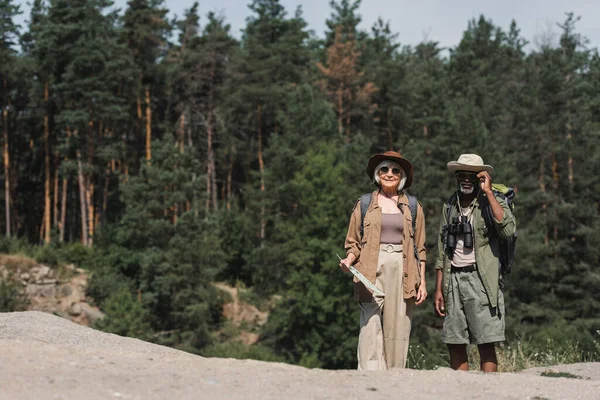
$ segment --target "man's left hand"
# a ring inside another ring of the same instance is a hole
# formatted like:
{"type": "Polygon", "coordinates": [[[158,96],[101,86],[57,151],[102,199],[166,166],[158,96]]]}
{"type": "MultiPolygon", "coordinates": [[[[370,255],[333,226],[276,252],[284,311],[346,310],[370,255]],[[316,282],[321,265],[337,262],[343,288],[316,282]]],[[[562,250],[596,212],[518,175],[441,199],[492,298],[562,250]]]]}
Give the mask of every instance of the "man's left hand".
{"type": "Polygon", "coordinates": [[[417,294],[415,305],[419,305],[424,302],[427,296],[426,283],[423,281],[422,281],[419,287],[417,294]]]}
{"type": "Polygon", "coordinates": [[[492,181],[491,177],[487,171],[482,171],[477,174],[477,176],[480,181],[480,186],[481,188],[484,193],[488,194],[492,192],[492,181]]]}

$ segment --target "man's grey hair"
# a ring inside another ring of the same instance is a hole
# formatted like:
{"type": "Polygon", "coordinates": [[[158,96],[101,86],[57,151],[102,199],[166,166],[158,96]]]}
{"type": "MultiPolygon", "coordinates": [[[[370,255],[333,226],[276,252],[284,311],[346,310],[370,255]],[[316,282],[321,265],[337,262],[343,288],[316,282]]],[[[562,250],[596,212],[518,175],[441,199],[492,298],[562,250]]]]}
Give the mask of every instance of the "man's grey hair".
{"type": "Polygon", "coordinates": [[[400,180],[398,188],[398,193],[403,189],[406,182],[407,178],[406,174],[402,167],[396,162],[389,160],[385,160],[380,163],[376,167],[374,172],[373,181],[377,186],[380,186],[380,180],[379,173],[382,167],[386,166],[391,169],[394,168],[399,168],[401,172],[400,175],[400,180]]]}

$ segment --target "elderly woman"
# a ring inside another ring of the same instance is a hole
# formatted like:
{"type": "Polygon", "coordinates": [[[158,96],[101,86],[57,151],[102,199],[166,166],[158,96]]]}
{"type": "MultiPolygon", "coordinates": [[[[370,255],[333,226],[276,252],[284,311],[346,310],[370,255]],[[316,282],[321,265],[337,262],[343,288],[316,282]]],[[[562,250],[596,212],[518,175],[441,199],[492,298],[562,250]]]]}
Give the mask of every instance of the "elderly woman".
{"type": "Polygon", "coordinates": [[[361,282],[355,278],[355,297],[360,307],[360,331],[357,355],[359,370],[382,370],[405,367],[410,333],[413,306],[423,303],[427,295],[425,279],[425,226],[422,206],[417,204],[416,222],[414,230],[408,196],[403,192],[413,183],[413,165],[397,152],[389,151],[371,157],[367,166],[367,174],[379,188],[370,195],[370,202],[363,219],[359,198],[351,215],[348,232],[345,242],[346,258],[340,261],[340,268],[345,271],[352,265],[385,295],[374,294],[361,282]]]}

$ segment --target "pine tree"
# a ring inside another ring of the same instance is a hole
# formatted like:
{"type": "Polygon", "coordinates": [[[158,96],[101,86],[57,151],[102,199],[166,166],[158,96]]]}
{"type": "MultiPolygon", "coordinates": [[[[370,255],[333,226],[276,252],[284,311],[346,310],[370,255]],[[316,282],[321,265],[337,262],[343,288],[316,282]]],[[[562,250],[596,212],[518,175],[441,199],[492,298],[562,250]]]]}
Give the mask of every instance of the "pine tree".
{"type": "MultiPolygon", "coordinates": [[[[249,18],[243,35],[241,52],[234,62],[228,93],[227,104],[229,111],[228,120],[232,122],[231,129],[235,132],[235,136],[251,138],[252,148],[256,153],[252,158],[242,160],[244,167],[258,168],[258,192],[253,203],[258,206],[259,219],[258,236],[262,241],[266,236],[267,222],[267,189],[265,183],[266,168],[264,154],[270,134],[282,131],[276,121],[277,114],[285,111],[286,91],[304,80],[303,71],[309,60],[305,41],[308,37],[305,28],[306,24],[302,18],[300,8],[292,18],[286,18],[286,12],[278,0],[255,0],[249,5],[254,14],[249,18]]],[[[250,175],[248,169],[245,174],[250,175]]]]}
{"type": "Polygon", "coordinates": [[[5,233],[7,237],[11,237],[11,228],[13,217],[11,214],[12,200],[11,177],[15,175],[12,171],[11,167],[10,152],[10,141],[12,134],[9,127],[10,121],[9,113],[14,111],[12,105],[14,94],[14,77],[17,72],[15,68],[17,63],[15,46],[18,42],[19,32],[19,26],[15,24],[14,18],[21,13],[18,5],[13,4],[12,0],[2,0],[0,3],[0,84],[2,84],[2,89],[0,96],[0,109],[2,113],[2,127],[3,149],[5,217],[5,233]]]}
{"type": "Polygon", "coordinates": [[[325,47],[331,47],[335,42],[338,28],[340,29],[341,41],[348,41],[355,40],[361,43],[367,37],[366,33],[358,30],[358,25],[362,22],[362,17],[358,14],[358,10],[361,6],[362,0],[341,0],[338,2],[334,0],[330,0],[329,4],[332,9],[332,13],[329,19],[326,20],[326,24],[329,30],[326,32],[325,47]]]}
{"type": "Polygon", "coordinates": [[[167,10],[163,6],[163,0],[129,0],[127,8],[122,20],[123,25],[122,34],[122,40],[130,50],[134,63],[137,68],[133,90],[128,93],[132,98],[136,117],[135,128],[136,136],[128,139],[133,143],[133,154],[127,155],[137,160],[142,153],[148,163],[151,159],[151,154],[153,110],[153,98],[158,98],[162,72],[158,65],[159,58],[164,57],[167,46],[167,36],[172,28],[166,18],[167,10]],[[139,148],[140,141],[144,143],[142,152],[139,148]]]}
{"type": "MultiPolygon", "coordinates": [[[[115,130],[124,120],[123,104],[117,95],[126,78],[127,70],[126,54],[118,43],[115,29],[116,14],[103,14],[104,9],[111,4],[104,0],[70,3],[58,0],[50,3],[47,21],[40,36],[40,59],[50,60],[50,64],[41,71],[50,70],[58,109],[56,124],[61,133],[61,140],[64,144],[62,155],[75,162],[79,192],[81,236],[83,245],[91,245],[93,236],[100,219],[97,190],[103,170],[95,168],[98,161],[105,162],[103,151],[109,143],[111,135],[115,136],[115,130]]],[[[44,91],[46,100],[49,89],[46,84],[44,91]]]]}
{"type": "Polygon", "coordinates": [[[219,108],[222,101],[222,90],[229,73],[229,61],[236,47],[236,43],[229,33],[229,25],[212,13],[208,13],[208,22],[201,36],[198,35],[198,18],[195,6],[187,12],[185,20],[181,22],[180,27],[182,33],[180,37],[181,46],[172,51],[170,62],[174,63],[171,74],[172,90],[176,130],[182,152],[186,139],[189,146],[193,144],[199,155],[206,158],[206,183],[207,199],[206,208],[218,209],[217,165],[216,167],[218,136],[223,118],[219,108]]]}

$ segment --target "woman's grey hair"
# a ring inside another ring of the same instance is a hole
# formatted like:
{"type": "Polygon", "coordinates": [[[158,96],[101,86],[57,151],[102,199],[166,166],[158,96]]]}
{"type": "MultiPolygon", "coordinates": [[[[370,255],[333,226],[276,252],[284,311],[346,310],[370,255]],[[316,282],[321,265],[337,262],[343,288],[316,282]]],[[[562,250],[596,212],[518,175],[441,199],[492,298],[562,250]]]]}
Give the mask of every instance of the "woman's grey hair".
{"type": "Polygon", "coordinates": [[[403,189],[406,182],[407,178],[406,174],[402,167],[396,162],[389,160],[385,160],[380,163],[376,167],[374,172],[373,181],[377,186],[380,186],[380,180],[379,173],[382,167],[386,166],[391,169],[392,168],[399,168],[401,172],[400,183],[399,181],[398,192],[399,192],[403,189]]]}

